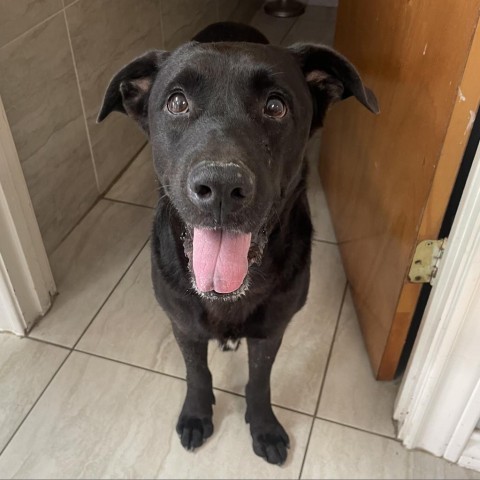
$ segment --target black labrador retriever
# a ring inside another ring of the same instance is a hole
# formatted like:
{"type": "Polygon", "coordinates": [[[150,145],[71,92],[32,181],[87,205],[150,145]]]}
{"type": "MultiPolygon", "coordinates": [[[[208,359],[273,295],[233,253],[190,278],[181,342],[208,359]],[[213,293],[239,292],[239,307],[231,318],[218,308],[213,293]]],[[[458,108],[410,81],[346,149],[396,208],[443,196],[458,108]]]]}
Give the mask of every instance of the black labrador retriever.
{"type": "Polygon", "coordinates": [[[113,110],[132,116],[149,138],[153,148],[154,167],[161,188],[152,233],[152,276],[156,298],[170,318],[175,336],[184,358],[187,375],[187,393],[177,424],[177,431],[185,448],[192,450],[201,445],[213,433],[212,406],[215,402],[207,359],[208,341],[216,338],[225,349],[235,349],[240,338],[246,338],[249,358],[249,379],[246,389],[246,422],[250,424],[254,452],[271,463],[282,464],[287,457],[288,435],[273,413],[270,400],[270,373],[285,330],[295,313],[304,305],[308,291],[312,229],[306,191],[307,168],[304,154],[307,141],[314,130],[321,126],[328,107],[336,101],[353,96],[373,113],[378,113],[377,101],[348,60],[330,48],[321,45],[297,44],[289,48],[273,47],[260,32],[246,25],[224,22],[209,26],[188,43],[171,52],[149,51],[121,69],[110,81],[98,119],[102,122],[113,110]]]}

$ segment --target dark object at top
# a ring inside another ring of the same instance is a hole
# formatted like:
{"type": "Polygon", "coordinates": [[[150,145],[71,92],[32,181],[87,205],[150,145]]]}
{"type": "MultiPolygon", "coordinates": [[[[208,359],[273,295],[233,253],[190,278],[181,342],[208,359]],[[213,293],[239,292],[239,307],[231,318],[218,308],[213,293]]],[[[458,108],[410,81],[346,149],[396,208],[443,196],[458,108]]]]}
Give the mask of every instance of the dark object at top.
{"type": "Polygon", "coordinates": [[[266,3],[264,7],[265,12],[270,15],[283,18],[301,16],[305,11],[305,4],[299,1],[295,0],[275,0],[266,3]]]}

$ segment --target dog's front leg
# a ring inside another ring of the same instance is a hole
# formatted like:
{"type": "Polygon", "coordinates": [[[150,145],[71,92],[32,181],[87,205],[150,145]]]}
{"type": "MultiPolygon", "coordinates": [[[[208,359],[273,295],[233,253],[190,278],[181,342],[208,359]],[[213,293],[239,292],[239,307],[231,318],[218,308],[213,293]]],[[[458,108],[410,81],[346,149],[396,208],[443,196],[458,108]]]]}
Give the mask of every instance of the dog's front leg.
{"type": "Polygon", "coordinates": [[[187,392],[183,407],[177,423],[176,429],[182,444],[188,450],[193,450],[203,444],[206,439],[212,435],[213,431],[212,417],[213,413],[212,406],[215,402],[212,386],[212,377],[208,367],[208,340],[194,340],[174,326],[173,330],[184,359],[186,367],[187,392]]]}
{"type": "Polygon", "coordinates": [[[289,448],[289,437],[275,416],[271,407],[270,380],[271,370],[283,337],[276,337],[272,339],[247,339],[249,359],[249,381],[246,388],[246,397],[247,403],[246,420],[250,425],[250,431],[252,436],[254,452],[271,463],[280,465],[284,463],[287,457],[287,448],[289,448]]]}

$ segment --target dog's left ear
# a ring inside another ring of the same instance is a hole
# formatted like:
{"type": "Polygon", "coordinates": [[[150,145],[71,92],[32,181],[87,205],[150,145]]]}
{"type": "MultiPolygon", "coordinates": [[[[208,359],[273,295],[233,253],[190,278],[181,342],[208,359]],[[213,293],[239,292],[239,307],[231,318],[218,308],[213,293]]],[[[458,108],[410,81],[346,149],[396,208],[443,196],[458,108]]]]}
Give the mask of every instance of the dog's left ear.
{"type": "Polygon", "coordinates": [[[148,101],[152,85],[162,65],[170,52],[152,50],[135,59],[121,69],[111,80],[107,88],[104,98],[103,103],[97,118],[97,123],[101,122],[113,111],[117,111],[132,117],[148,135],[148,101]]]}
{"type": "Polygon", "coordinates": [[[314,114],[312,124],[312,130],[323,125],[323,121],[328,107],[335,102],[353,96],[372,113],[379,114],[379,108],[375,93],[363,84],[359,74],[353,65],[342,55],[330,48],[322,45],[304,44],[296,44],[289,47],[299,63],[312,94],[314,107],[314,114]]]}

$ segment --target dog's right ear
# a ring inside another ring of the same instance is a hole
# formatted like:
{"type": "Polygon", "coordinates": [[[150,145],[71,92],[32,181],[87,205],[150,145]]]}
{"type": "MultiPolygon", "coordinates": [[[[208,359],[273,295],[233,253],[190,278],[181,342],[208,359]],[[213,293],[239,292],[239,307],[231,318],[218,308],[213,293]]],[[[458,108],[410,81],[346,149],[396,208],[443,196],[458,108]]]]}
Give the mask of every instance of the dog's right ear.
{"type": "Polygon", "coordinates": [[[291,46],[289,50],[295,57],[299,63],[311,92],[313,101],[314,113],[312,123],[312,130],[323,125],[324,117],[329,106],[337,101],[353,96],[364,106],[373,113],[378,114],[379,110],[378,102],[374,92],[364,84],[358,72],[351,62],[342,55],[329,47],[321,45],[299,43],[291,46]]]}
{"type": "Polygon", "coordinates": [[[148,101],[152,85],[162,65],[168,56],[169,52],[156,50],[152,50],[137,58],[125,66],[112,78],[105,94],[102,106],[97,119],[97,123],[102,122],[112,111],[116,111],[126,114],[134,119],[148,135],[148,101]]]}

